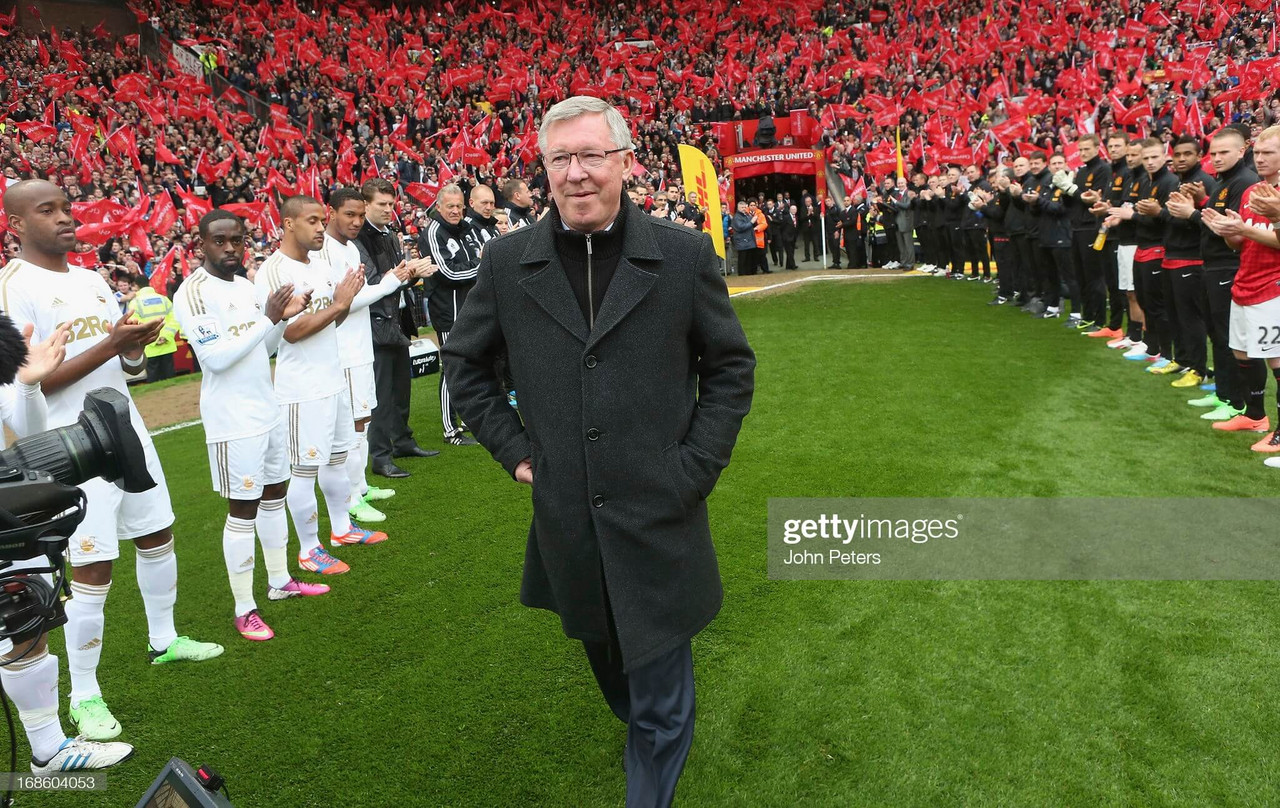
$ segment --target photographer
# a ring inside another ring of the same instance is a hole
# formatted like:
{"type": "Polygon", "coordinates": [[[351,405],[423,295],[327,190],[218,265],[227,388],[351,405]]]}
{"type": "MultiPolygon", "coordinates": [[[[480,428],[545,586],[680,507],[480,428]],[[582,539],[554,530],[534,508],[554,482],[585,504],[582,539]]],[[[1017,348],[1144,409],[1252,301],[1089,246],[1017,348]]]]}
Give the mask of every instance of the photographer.
{"type": "MultiPolygon", "coordinates": [[[[48,652],[47,631],[27,641],[22,639],[15,645],[0,642],[0,682],[5,693],[15,703],[32,751],[31,770],[36,774],[106,768],[129,758],[134,752],[132,745],[118,742],[100,743],[66,736],[58,716],[58,659],[48,652]]],[[[0,387],[0,448],[4,448],[4,427],[10,428],[20,438],[46,429],[47,407],[40,385],[64,360],[71,326],[64,324],[41,342],[34,341],[34,326],[27,325],[20,336],[8,317],[0,314],[0,382],[17,381],[0,387]]],[[[14,562],[4,569],[8,572],[45,565],[46,559],[28,559],[14,562]]]]}

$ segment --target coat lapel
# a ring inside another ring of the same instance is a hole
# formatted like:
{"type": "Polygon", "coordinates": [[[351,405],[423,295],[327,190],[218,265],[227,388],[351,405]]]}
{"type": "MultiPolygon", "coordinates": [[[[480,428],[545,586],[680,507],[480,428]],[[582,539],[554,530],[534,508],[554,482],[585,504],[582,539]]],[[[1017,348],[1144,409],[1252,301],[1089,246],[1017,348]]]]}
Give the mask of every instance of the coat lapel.
{"type": "Polygon", "coordinates": [[[624,219],[625,229],[622,252],[612,280],[609,285],[587,342],[587,349],[591,348],[620,323],[645,297],[657,279],[658,275],[639,266],[661,261],[663,257],[654,234],[655,225],[650,217],[624,197],[620,214],[624,219]]]}
{"type": "Polygon", "coordinates": [[[561,261],[555,253],[552,227],[554,216],[548,214],[534,225],[534,231],[520,261],[522,265],[532,268],[542,265],[541,269],[536,269],[522,278],[519,283],[526,293],[558,323],[576,338],[585,343],[589,333],[587,324],[567,279],[561,261]]]}
{"type": "Polygon", "coordinates": [[[621,211],[625,227],[623,248],[618,265],[604,298],[593,328],[589,329],[568,281],[562,263],[556,254],[552,227],[559,227],[559,217],[553,214],[544,217],[535,224],[536,230],[521,258],[521,264],[530,267],[542,266],[518,281],[526,293],[558,323],[590,348],[621,322],[648,293],[658,276],[638,265],[663,259],[649,217],[624,197],[621,211]]]}

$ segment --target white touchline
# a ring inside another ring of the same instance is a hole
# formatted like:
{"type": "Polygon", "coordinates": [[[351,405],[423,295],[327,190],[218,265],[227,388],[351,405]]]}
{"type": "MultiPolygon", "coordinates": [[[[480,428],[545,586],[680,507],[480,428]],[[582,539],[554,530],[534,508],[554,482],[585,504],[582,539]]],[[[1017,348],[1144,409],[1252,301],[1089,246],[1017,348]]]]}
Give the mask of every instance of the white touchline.
{"type": "Polygon", "coordinates": [[[746,289],[732,293],[729,297],[735,297],[781,288],[792,285],[812,281],[837,280],[854,280],[864,278],[893,278],[916,277],[929,277],[924,275],[918,276],[912,276],[899,273],[879,273],[881,274],[857,275],[842,275],[838,276],[828,275],[812,276],[783,282],[761,287],[746,289]]]}
{"type": "Polygon", "coordinates": [[[149,436],[153,437],[162,434],[179,430],[203,423],[199,418],[194,420],[188,421],[164,427],[149,431],[149,436]]]}

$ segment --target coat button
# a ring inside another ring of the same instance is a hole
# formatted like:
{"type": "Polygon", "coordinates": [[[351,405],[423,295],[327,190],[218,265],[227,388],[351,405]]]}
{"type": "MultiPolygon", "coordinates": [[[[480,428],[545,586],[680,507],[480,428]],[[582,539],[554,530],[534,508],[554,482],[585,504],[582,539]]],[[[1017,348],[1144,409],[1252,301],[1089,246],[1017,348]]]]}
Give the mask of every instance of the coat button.
{"type": "Polygon", "coordinates": [[[585,358],[585,364],[587,368],[592,368],[596,367],[597,363],[597,358],[593,355],[587,355],[585,358]]]}
{"type": "Polygon", "coordinates": [[[592,500],[594,507],[599,508],[603,506],[604,502],[604,497],[601,495],[595,495],[592,500]]]}
{"type": "Polygon", "coordinates": [[[594,441],[598,439],[600,435],[599,429],[593,427],[588,429],[586,433],[587,438],[591,441],[594,441]]]}

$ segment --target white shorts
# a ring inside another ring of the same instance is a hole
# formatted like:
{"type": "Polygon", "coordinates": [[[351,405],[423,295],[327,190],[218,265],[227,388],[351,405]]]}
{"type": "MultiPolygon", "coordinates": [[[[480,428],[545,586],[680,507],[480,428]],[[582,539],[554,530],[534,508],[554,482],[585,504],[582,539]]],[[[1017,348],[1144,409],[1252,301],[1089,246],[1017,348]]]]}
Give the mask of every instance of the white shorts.
{"type": "Polygon", "coordinates": [[[153,443],[145,432],[138,435],[143,447],[148,471],[156,484],[152,489],[139,493],[125,493],[113,483],[95,477],[79,486],[87,498],[86,516],[69,541],[68,556],[73,568],[97,562],[114,560],[119,557],[119,541],[135,539],[170,527],[174,520],[166,479],[153,443]]]}
{"type": "Polygon", "coordinates": [[[1118,245],[1117,250],[1118,276],[1118,288],[1122,291],[1135,291],[1133,273],[1134,260],[1137,249],[1137,245],[1118,245]]]}
{"type": "Polygon", "coordinates": [[[371,418],[372,412],[378,405],[376,391],[373,364],[370,363],[344,369],[347,384],[348,394],[350,398],[353,421],[363,420],[371,418]]]}
{"type": "Polygon", "coordinates": [[[289,463],[293,465],[317,467],[328,463],[331,456],[347,450],[354,443],[354,426],[349,396],[345,386],[340,393],[321,399],[304,402],[280,405],[287,435],[286,443],[289,463]]]}
{"type": "Polygon", "coordinates": [[[260,435],[207,444],[213,489],[224,498],[235,500],[257,500],[262,497],[264,486],[280,483],[290,478],[285,429],[282,421],[269,432],[260,435]]]}
{"type": "Polygon", "coordinates": [[[1254,305],[1242,306],[1232,301],[1230,308],[1229,333],[1229,345],[1231,349],[1243,352],[1251,359],[1280,359],[1280,298],[1273,299],[1254,305]]]}

